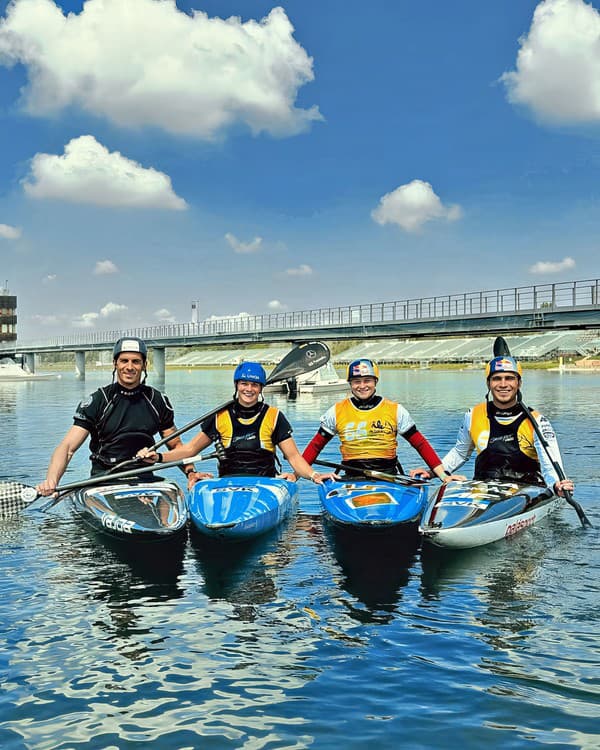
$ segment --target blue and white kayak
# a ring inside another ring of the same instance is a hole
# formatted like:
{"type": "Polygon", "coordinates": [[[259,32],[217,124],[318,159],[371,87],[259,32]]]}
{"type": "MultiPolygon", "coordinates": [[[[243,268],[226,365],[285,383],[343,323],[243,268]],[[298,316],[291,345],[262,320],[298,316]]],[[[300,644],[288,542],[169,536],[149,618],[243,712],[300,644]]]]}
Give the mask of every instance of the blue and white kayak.
{"type": "Polygon", "coordinates": [[[75,491],[69,497],[70,505],[78,517],[95,530],[121,540],[148,541],[167,541],[185,531],[188,517],[184,494],[177,484],[166,481],[129,484],[117,483],[87,487],[75,491]]]}
{"type": "Polygon", "coordinates": [[[319,496],[326,519],[336,526],[347,528],[382,530],[409,527],[417,524],[426,506],[427,500],[427,485],[409,484],[405,485],[383,481],[348,481],[327,481],[319,487],[319,496]]]}
{"type": "Polygon", "coordinates": [[[188,509],[193,526],[203,534],[213,538],[237,540],[245,540],[267,532],[276,527],[287,518],[298,503],[298,484],[281,479],[258,476],[229,476],[220,478],[198,481],[188,495],[188,509]]]}
{"type": "Polygon", "coordinates": [[[423,515],[419,529],[425,540],[441,547],[465,549],[483,545],[507,538],[533,525],[545,517],[559,505],[561,500],[547,487],[506,482],[470,480],[442,486],[431,499],[423,515]]]}

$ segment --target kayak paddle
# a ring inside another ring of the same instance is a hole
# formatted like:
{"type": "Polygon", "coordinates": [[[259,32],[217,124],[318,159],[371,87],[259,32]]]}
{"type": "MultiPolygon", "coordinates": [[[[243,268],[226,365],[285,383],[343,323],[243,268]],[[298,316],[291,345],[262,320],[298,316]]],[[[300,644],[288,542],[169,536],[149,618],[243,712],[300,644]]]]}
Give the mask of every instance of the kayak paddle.
{"type": "Polygon", "coordinates": [[[35,488],[16,481],[0,481],[0,519],[5,519],[15,517],[24,509],[30,506],[33,502],[42,497],[48,497],[53,505],[69,492],[86,487],[110,483],[114,480],[137,476],[141,473],[159,471],[188,463],[215,458],[217,454],[213,453],[204,456],[199,454],[193,457],[165,463],[143,464],[134,469],[112,473],[107,473],[91,477],[87,479],[55,487],[59,497],[45,496],[39,494],[35,488]]]}
{"type": "MultiPolygon", "coordinates": [[[[283,381],[314,370],[326,364],[330,357],[330,350],[324,343],[315,341],[303,343],[294,347],[274,368],[266,380],[266,385],[283,381]]],[[[148,450],[155,451],[170,441],[191,429],[215,414],[225,409],[234,403],[234,398],[226,402],[197,418],[166,436],[151,446],[148,450]]],[[[117,464],[112,470],[115,471],[136,461],[136,457],[117,464]]]]}
{"type": "Polygon", "coordinates": [[[363,469],[344,463],[336,463],[320,460],[316,460],[312,463],[319,465],[344,470],[348,472],[357,473],[369,478],[376,479],[406,486],[414,485],[419,486],[428,483],[428,480],[414,478],[407,475],[399,474],[391,474],[374,470],[363,469]]]}
{"type": "MultiPolygon", "coordinates": [[[[559,462],[555,460],[550,451],[548,443],[530,409],[523,403],[520,389],[517,394],[517,399],[526,415],[531,423],[536,434],[542,446],[556,473],[561,481],[567,478],[559,462]]],[[[582,526],[586,526],[593,527],[581,506],[573,497],[570,491],[563,490],[563,495],[566,500],[576,511],[582,526]]],[[[495,340],[493,348],[494,357],[501,356],[512,356],[507,343],[503,337],[499,336],[495,340]]]]}

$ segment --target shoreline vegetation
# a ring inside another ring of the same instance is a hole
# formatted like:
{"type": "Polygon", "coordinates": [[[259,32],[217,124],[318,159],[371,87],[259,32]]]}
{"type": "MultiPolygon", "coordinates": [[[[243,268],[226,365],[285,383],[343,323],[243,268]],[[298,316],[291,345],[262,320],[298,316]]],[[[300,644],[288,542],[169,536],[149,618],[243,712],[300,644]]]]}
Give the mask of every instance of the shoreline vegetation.
{"type": "MultiPolygon", "coordinates": [[[[486,362],[473,363],[469,362],[443,362],[439,363],[432,363],[422,366],[417,363],[399,363],[379,364],[380,368],[385,370],[440,371],[477,371],[485,368],[486,362]]],[[[539,370],[573,372],[600,372],[600,366],[577,366],[575,362],[584,360],[584,358],[569,358],[564,362],[562,368],[559,358],[549,360],[529,361],[521,363],[524,370],[539,370]]],[[[232,364],[222,365],[217,364],[209,365],[173,365],[166,362],[166,370],[173,371],[220,370],[233,371],[237,365],[232,364]]],[[[56,362],[48,362],[41,358],[37,361],[36,370],[66,372],[73,370],[75,366],[74,359],[66,359],[56,362]]],[[[98,365],[95,359],[86,363],[87,372],[98,371],[112,372],[112,363],[105,363],[98,365]]],[[[343,364],[334,364],[335,369],[342,374],[345,368],[343,364]]],[[[149,357],[148,371],[152,370],[152,357],[149,357]]]]}

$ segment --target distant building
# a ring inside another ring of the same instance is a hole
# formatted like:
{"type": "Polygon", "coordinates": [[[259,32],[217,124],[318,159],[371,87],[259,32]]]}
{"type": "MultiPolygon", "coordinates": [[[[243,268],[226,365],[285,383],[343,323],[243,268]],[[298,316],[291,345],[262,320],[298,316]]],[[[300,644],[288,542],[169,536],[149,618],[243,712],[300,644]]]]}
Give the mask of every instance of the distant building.
{"type": "Polygon", "coordinates": [[[3,287],[0,286],[0,342],[9,342],[16,341],[17,337],[17,317],[16,313],[17,303],[17,297],[9,295],[9,290],[7,284],[3,287]]]}

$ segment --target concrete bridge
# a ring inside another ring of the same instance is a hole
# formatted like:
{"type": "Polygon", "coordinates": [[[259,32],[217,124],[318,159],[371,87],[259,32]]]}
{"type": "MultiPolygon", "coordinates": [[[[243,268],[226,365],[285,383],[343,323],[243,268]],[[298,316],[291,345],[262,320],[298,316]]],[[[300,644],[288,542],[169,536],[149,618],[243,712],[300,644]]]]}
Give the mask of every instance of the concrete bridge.
{"type": "Polygon", "coordinates": [[[117,339],[123,336],[134,336],[144,339],[153,350],[154,369],[160,379],[165,376],[165,350],[170,347],[189,347],[203,345],[242,345],[252,343],[298,343],[308,340],[337,340],[393,337],[407,338],[524,333],[600,328],[600,279],[586,280],[473,292],[388,302],[256,315],[241,315],[190,323],[174,324],[99,332],[92,331],[56,337],[43,341],[21,341],[0,345],[0,356],[22,355],[30,370],[35,372],[35,355],[42,353],[74,352],[77,377],[85,378],[85,355],[87,351],[110,350],[117,339]]]}

